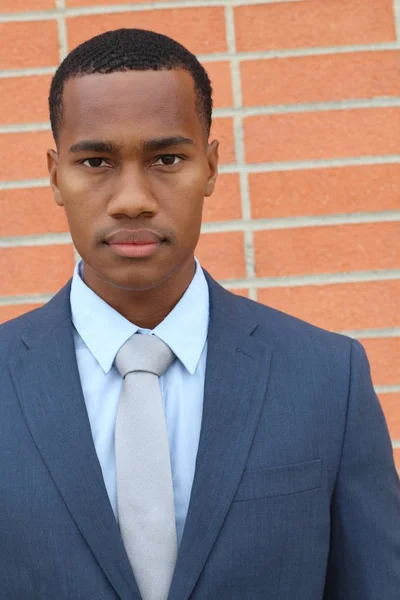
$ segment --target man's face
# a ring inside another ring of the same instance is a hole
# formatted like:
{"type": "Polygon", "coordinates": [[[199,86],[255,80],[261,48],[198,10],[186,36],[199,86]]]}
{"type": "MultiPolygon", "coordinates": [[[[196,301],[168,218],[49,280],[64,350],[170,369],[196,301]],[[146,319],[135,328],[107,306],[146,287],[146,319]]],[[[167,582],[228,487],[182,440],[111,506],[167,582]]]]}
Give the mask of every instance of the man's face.
{"type": "Polygon", "coordinates": [[[117,287],[132,290],[153,289],[193,261],[193,253],[199,237],[204,196],[212,195],[217,173],[218,143],[207,144],[203,124],[196,109],[194,84],[190,74],[183,70],[164,71],[132,71],[87,75],[70,79],[65,84],[63,96],[63,122],[59,137],[59,152],[48,151],[48,164],[56,203],[65,208],[73,241],[85,265],[85,280],[88,273],[92,282],[101,281],[117,287]]]}

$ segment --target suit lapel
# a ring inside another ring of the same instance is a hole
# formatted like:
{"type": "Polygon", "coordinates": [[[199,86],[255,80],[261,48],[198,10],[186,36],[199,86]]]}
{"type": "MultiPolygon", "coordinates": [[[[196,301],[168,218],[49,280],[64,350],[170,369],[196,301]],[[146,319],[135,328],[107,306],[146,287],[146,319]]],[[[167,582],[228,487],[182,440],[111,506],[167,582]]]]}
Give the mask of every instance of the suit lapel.
{"type": "Polygon", "coordinates": [[[33,315],[30,329],[23,338],[25,345],[19,354],[8,362],[24,415],[34,440],[62,497],[79,529],[116,592],[124,600],[141,600],[107,494],[92,438],[89,421],[81,388],[75,353],[69,304],[69,284],[50,303],[33,315]]]}
{"type": "Polygon", "coordinates": [[[195,473],[189,509],[170,592],[169,600],[185,600],[189,598],[218,534],[229,508],[243,471],[253,438],[265,397],[272,351],[270,347],[255,340],[250,334],[257,328],[257,323],[249,313],[247,304],[222,289],[206,273],[210,290],[210,315],[207,362],[202,423],[195,473]]]}

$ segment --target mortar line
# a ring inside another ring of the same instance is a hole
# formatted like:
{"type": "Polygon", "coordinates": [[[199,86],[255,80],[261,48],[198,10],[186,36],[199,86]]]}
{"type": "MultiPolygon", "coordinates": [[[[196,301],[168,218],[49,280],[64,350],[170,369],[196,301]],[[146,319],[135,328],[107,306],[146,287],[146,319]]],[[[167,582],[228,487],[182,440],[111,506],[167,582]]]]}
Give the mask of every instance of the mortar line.
{"type": "Polygon", "coordinates": [[[0,70],[0,78],[9,78],[26,77],[46,75],[50,74],[53,75],[57,67],[42,67],[19,69],[14,69],[0,70]]]}
{"type": "Polygon", "coordinates": [[[400,0],[393,0],[394,5],[395,25],[396,29],[397,41],[400,42],[400,0]]]}
{"type": "Polygon", "coordinates": [[[377,393],[395,393],[400,392],[400,385],[386,385],[388,386],[382,385],[376,386],[375,387],[376,394],[377,393]]]}
{"type": "Polygon", "coordinates": [[[291,275],[275,277],[260,277],[252,279],[230,279],[223,282],[225,287],[229,288],[245,289],[252,285],[258,288],[267,288],[313,286],[360,283],[369,282],[377,282],[400,281],[400,269],[395,270],[369,271],[359,271],[340,273],[323,273],[308,275],[291,275]]]}
{"type": "Polygon", "coordinates": [[[248,163],[244,166],[240,167],[235,163],[221,165],[220,170],[221,174],[238,173],[245,171],[248,173],[264,173],[324,168],[379,165],[392,164],[396,164],[400,163],[400,153],[393,155],[388,155],[364,156],[340,158],[314,159],[279,161],[274,161],[267,163],[248,163]]]}
{"type": "Polygon", "coordinates": [[[5,190],[11,190],[37,188],[50,187],[49,178],[38,178],[36,179],[31,179],[16,181],[0,181],[0,191],[5,190]]]}
{"type": "MultiPolygon", "coordinates": [[[[373,44],[367,44],[318,47],[286,49],[278,49],[259,51],[245,51],[237,52],[236,57],[239,62],[253,60],[270,60],[282,58],[296,58],[322,56],[336,54],[346,54],[366,52],[372,52],[395,51],[400,49],[400,42],[396,41],[394,42],[385,42],[373,44]]],[[[232,57],[229,52],[218,52],[210,54],[198,54],[197,57],[201,62],[212,62],[226,60],[232,57]]]]}
{"type": "MultiPolygon", "coordinates": [[[[232,6],[227,5],[225,9],[225,15],[228,49],[232,55],[231,66],[232,85],[234,105],[237,112],[234,117],[234,129],[235,149],[236,159],[239,166],[245,166],[245,156],[243,136],[243,123],[241,113],[242,97],[240,67],[235,57],[236,49],[236,37],[234,17],[234,12],[232,6]]],[[[254,278],[255,274],[254,242],[252,231],[248,230],[244,232],[244,242],[245,264],[247,277],[254,278]]],[[[249,189],[248,176],[246,172],[241,172],[239,176],[242,216],[246,220],[251,219],[251,206],[249,194],[249,189]]],[[[254,300],[258,299],[256,289],[250,285],[249,292],[249,297],[254,300]]]]}
{"type": "Polygon", "coordinates": [[[61,63],[66,56],[68,52],[67,32],[65,15],[66,13],[65,0],[56,0],[57,16],[58,27],[59,45],[59,59],[61,63]]]}
{"type": "Polygon", "coordinates": [[[24,123],[4,125],[0,125],[0,134],[12,134],[27,133],[31,132],[34,133],[44,131],[48,131],[51,129],[50,122],[38,122],[24,123]]]}
{"type": "Polygon", "coordinates": [[[360,330],[348,330],[340,331],[340,333],[349,337],[359,339],[381,339],[396,338],[400,338],[400,327],[395,327],[391,328],[364,329],[360,330]]]}
{"type": "Polygon", "coordinates": [[[347,225],[356,225],[386,223],[400,223],[400,210],[389,211],[354,213],[342,213],[322,215],[293,216],[264,218],[257,219],[207,222],[202,225],[202,234],[241,231],[253,231],[251,232],[278,230],[293,229],[347,225]]]}
{"type": "Polygon", "coordinates": [[[41,304],[47,302],[51,299],[52,295],[48,294],[29,294],[25,295],[11,296],[4,297],[0,297],[0,306],[9,306],[29,304],[41,304]]]}
{"type": "Polygon", "coordinates": [[[71,235],[66,231],[65,233],[51,233],[6,237],[0,238],[0,248],[14,248],[57,245],[67,245],[72,243],[71,235]]]}
{"type": "Polygon", "coordinates": [[[219,108],[215,109],[215,116],[219,118],[233,117],[237,115],[244,117],[281,114],[291,114],[305,112],[321,112],[339,110],[364,109],[400,107],[400,97],[377,97],[373,98],[365,98],[320,102],[291,103],[276,105],[261,105],[241,107],[219,108]]]}

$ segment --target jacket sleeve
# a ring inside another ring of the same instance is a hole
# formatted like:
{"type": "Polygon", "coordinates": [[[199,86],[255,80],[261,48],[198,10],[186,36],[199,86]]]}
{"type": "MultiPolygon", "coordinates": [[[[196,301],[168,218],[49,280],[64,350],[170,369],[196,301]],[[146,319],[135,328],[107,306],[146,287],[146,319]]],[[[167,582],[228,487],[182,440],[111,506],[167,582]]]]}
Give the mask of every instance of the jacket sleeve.
{"type": "Polygon", "coordinates": [[[394,463],[392,447],[384,415],[372,385],[368,360],[362,345],[353,340],[351,356],[351,372],[346,425],[340,464],[331,506],[331,543],[328,564],[324,600],[400,600],[400,484],[394,463]]]}

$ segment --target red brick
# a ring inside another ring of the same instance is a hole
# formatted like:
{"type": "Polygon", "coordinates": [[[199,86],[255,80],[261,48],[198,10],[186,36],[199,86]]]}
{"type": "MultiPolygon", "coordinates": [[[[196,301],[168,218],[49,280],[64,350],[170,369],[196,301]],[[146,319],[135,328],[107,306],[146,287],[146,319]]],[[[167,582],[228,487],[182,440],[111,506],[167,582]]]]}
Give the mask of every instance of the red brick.
{"type": "Polygon", "coordinates": [[[43,10],[48,10],[55,9],[56,5],[55,0],[0,0],[0,13],[17,12],[21,12],[43,10]]]}
{"type": "Polygon", "coordinates": [[[220,160],[220,164],[233,163],[236,161],[235,147],[233,125],[233,119],[229,118],[218,118],[213,121],[210,138],[211,140],[218,139],[220,143],[219,150],[220,160]]]}
{"type": "Polygon", "coordinates": [[[400,223],[366,223],[364,224],[355,224],[258,231],[254,232],[256,272],[257,277],[303,274],[327,273],[400,268],[400,223]]]}
{"type": "Polygon", "coordinates": [[[372,377],[375,385],[396,385],[400,384],[400,337],[398,338],[377,338],[361,339],[360,341],[365,348],[369,357],[371,364],[372,377]]]}
{"type": "Polygon", "coordinates": [[[2,217],[0,221],[0,236],[13,236],[67,232],[68,230],[68,225],[64,210],[57,206],[54,201],[52,192],[50,188],[35,188],[30,189],[0,190],[0,213],[2,217]]]}
{"type": "Polygon", "coordinates": [[[247,161],[254,163],[262,162],[351,157],[398,153],[400,149],[400,137],[394,134],[400,122],[400,108],[373,108],[371,109],[362,109],[266,115],[246,118],[244,122],[247,161]]]}
{"type": "Polygon", "coordinates": [[[305,215],[322,215],[373,211],[397,210],[399,206],[400,169],[398,164],[389,164],[322,169],[312,169],[250,174],[249,181],[253,218],[273,218],[305,215]]]}
{"type": "Polygon", "coordinates": [[[282,58],[271,60],[257,60],[244,62],[241,66],[243,97],[244,104],[248,106],[290,104],[313,102],[322,102],[356,98],[393,97],[400,95],[399,56],[398,52],[366,52],[331,55],[282,58]]]}
{"type": "Polygon", "coordinates": [[[338,331],[377,328],[400,327],[400,313],[398,309],[398,299],[400,295],[400,281],[372,281],[352,283],[268,288],[258,289],[258,297],[259,301],[321,327],[331,330],[338,331]]]}
{"type": "Polygon", "coordinates": [[[209,233],[201,235],[199,243],[196,250],[196,255],[204,268],[211,271],[212,276],[220,280],[240,278],[245,276],[245,267],[244,254],[243,235],[240,231],[214,234],[209,233]]]}
{"type": "Polygon", "coordinates": [[[216,187],[214,194],[210,197],[205,198],[203,214],[203,221],[207,222],[212,221],[221,221],[242,219],[239,174],[224,174],[218,176],[216,187]]]}
{"type": "Polygon", "coordinates": [[[149,29],[172,37],[181,43],[193,52],[206,54],[216,52],[223,52],[227,50],[224,11],[222,7],[198,7],[167,10],[146,10],[115,14],[94,15],[71,18],[67,19],[68,37],[70,50],[93,36],[112,30],[122,28],[138,28],[149,29]]]}
{"type": "Polygon", "coordinates": [[[2,100],[2,110],[0,116],[0,124],[6,124],[49,121],[48,98],[51,76],[44,75],[44,76],[21,77],[5,79],[5,78],[0,79],[0,97],[2,100]]]}
{"type": "Polygon", "coordinates": [[[233,105],[232,84],[231,68],[229,62],[211,62],[203,64],[212,82],[213,91],[214,107],[218,108],[225,107],[230,107],[233,105]]]}
{"type": "Polygon", "coordinates": [[[392,0],[314,0],[306,2],[286,2],[271,4],[238,7],[235,11],[235,18],[237,37],[237,50],[242,51],[260,51],[274,49],[363,44],[395,41],[396,38],[392,0]]]}
{"type": "Polygon", "coordinates": [[[15,318],[40,306],[40,304],[23,304],[25,305],[20,305],[0,306],[0,324],[1,324],[7,321],[15,318]]]}
{"type": "Polygon", "coordinates": [[[45,131],[31,133],[22,133],[0,134],[0,155],[8,158],[0,162],[0,180],[20,180],[34,178],[42,178],[48,176],[46,154],[47,148],[54,148],[54,144],[51,132],[45,131]]]}
{"type": "Polygon", "coordinates": [[[392,439],[400,439],[400,393],[383,393],[379,394],[379,398],[384,411],[390,434],[392,439]]]}
{"type": "Polygon", "coordinates": [[[11,296],[29,294],[49,294],[57,292],[68,280],[72,275],[74,267],[74,257],[72,244],[48,246],[5,248],[0,248],[0,272],[4,275],[0,282],[0,296],[11,296]]]}
{"type": "Polygon", "coordinates": [[[28,68],[50,66],[56,66],[59,62],[59,53],[58,30],[56,21],[48,20],[50,21],[43,21],[0,23],[0,36],[1,42],[0,65],[0,69],[28,68]]]}

